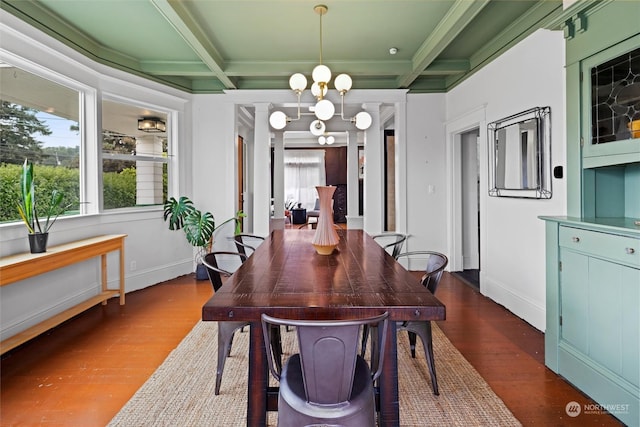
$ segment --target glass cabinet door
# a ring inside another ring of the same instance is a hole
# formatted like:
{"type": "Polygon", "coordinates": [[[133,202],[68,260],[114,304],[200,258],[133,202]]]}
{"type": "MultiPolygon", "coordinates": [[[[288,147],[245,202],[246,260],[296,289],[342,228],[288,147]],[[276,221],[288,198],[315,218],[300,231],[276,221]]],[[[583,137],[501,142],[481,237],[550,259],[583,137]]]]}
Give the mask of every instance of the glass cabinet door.
{"type": "Polygon", "coordinates": [[[581,63],[583,96],[582,117],[583,167],[595,167],[640,161],[640,36],[636,36],[586,59],[581,63]]]}

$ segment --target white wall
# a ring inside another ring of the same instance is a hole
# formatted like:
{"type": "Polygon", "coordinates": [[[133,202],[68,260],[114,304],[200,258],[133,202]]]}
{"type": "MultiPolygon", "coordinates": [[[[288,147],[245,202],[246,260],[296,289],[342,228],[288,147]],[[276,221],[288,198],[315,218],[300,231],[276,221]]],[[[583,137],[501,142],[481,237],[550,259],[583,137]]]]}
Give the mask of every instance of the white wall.
{"type": "MultiPolygon", "coordinates": [[[[545,251],[544,222],[538,219],[538,215],[566,215],[566,180],[553,178],[552,183],[553,194],[551,200],[542,200],[488,197],[487,193],[486,174],[487,150],[485,134],[480,154],[484,166],[480,181],[485,180],[481,197],[481,229],[481,292],[496,301],[541,330],[545,330],[545,251]]],[[[565,104],[564,41],[562,33],[545,30],[540,30],[505,53],[447,94],[446,101],[446,121],[452,121],[464,117],[467,112],[479,108],[484,109],[486,123],[535,107],[551,106],[552,138],[552,166],[565,165],[565,104]]]]}
{"type": "Polygon", "coordinates": [[[408,94],[407,99],[407,192],[408,234],[407,250],[436,250],[449,255],[455,246],[452,242],[461,231],[453,212],[456,201],[451,189],[455,169],[453,144],[457,141],[453,137],[480,125],[481,231],[481,292],[507,308],[540,330],[545,330],[545,252],[544,223],[538,219],[539,215],[566,215],[566,183],[564,179],[552,179],[553,195],[550,200],[542,200],[489,197],[487,185],[488,164],[486,124],[533,107],[550,106],[552,111],[552,166],[565,165],[564,42],[562,33],[540,30],[505,53],[447,94],[408,94]]]}
{"type": "Polygon", "coordinates": [[[406,169],[407,179],[407,232],[410,236],[404,249],[408,251],[419,250],[430,250],[447,253],[446,207],[446,178],[444,173],[445,143],[444,137],[445,105],[446,96],[442,94],[409,95],[407,97],[407,165],[406,169]]]}

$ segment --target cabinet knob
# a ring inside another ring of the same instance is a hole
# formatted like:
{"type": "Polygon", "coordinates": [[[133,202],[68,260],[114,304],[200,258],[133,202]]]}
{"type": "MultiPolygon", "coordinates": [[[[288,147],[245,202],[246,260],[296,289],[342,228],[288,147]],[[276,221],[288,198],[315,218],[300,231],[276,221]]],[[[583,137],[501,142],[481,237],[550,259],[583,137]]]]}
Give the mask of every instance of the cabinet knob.
{"type": "Polygon", "coordinates": [[[630,247],[627,247],[626,249],[626,253],[629,254],[633,254],[635,253],[635,249],[630,247]]]}
{"type": "Polygon", "coordinates": [[[572,237],[572,241],[576,243],[580,242],[580,238],[578,237],[572,237]]]}

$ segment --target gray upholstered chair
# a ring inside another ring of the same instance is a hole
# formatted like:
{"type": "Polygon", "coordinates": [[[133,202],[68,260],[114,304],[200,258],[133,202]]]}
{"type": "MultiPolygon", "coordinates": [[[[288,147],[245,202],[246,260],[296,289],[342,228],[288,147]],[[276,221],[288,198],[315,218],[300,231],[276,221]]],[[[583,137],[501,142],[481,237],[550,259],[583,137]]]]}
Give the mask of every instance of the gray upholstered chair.
{"type": "Polygon", "coordinates": [[[385,250],[391,250],[390,255],[396,258],[400,253],[405,242],[408,236],[404,234],[391,232],[376,234],[371,237],[378,242],[385,250]]]}
{"type": "Polygon", "coordinates": [[[278,319],[262,314],[262,325],[265,338],[265,346],[269,349],[271,342],[268,337],[270,327],[282,325],[295,326],[298,339],[299,352],[289,357],[282,368],[278,370],[271,356],[274,352],[267,350],[269,368],[272,374],[279,382],[278,413],[278,427],[296,427],[313,425],[376,426],[376,415],[375,396],[373,383],[381,374],[384,361],[384,346],[373,347],[375,352],[374,365],[370,369],[367,363],[358,353],[360,329],[363,325],[375,326],[380,335],[379,342],[385,342],[388,325],[388,312],[378,316],[360,320],[347,320],[315,321],[278,319]]]}
{"type": "MultiPolygon", "coordinates": [[[[222,321],[224,322],[218,322],[218,344],[217,367],[215,389],[214,391],[215,395],[219,395],[226,358],[230,355],[233,338],[235,331],[249,325],[249,322],[222,321]]],[[[222,276],[230,276],[232,272],[220,268],[218,257],[239,258],[242,263],[247,259],[246,255],[238,252],[222,251],[217,251],[206,254],[202,261],[207,270],[209,278],[215,293],[222,285],[222,276]]],[[[282,351],[280,343],[280,337],[279,328],[270,331],[269,337],[274,341],[274,347],[276,364],[280,365],[282,351]]]]}
{"type": "Polygon", "coordinates": [[[309,218],[318,218],[320,213],[320,203],[319,198],[316,198],[315,204],[313,210],[307,210],[306,215],[306,222],[309,223],[309,218]]]}

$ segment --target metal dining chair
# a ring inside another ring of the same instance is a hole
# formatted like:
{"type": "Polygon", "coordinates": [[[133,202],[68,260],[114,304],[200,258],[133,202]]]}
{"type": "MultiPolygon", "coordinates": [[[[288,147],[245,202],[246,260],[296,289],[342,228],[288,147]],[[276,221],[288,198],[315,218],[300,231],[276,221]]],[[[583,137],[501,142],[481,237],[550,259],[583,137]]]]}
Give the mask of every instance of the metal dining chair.
{"type": "MultiPolygon", "coordinates": [[[[397,322],[397,331],[407,331],[409,337],[411,356],[415,359],[416,335],[420,337],[422,342],[425,353],[425,357],[429,368],[434,395],[439,395],[433,350],[431,321],[406,321],[404,322],[397,322]]],[[[444,254],[431,251],[413,251],[400,254],[396,258],[396,260],[409,259],[416,256],[428,258],[425,273],[421,278],[421,282],[434,296],[443,273],[448,263],[448,259],[444,254]]]]}
{"type": "Polygon", "coordinates": [[[390,250],[390,255],[396,258],[401,251],[405,241],[407,240],[408,236],[404,234],[391,232],[386,232],[370,236],[375,240],[387,251],[390,250]]]}
{"type": "Polygon", "coordinates": [[[251,234],[241,233],[229,238],[234,241],[236,248],[238,252],[250,256],[255,250],[257,245],[253,242],[258,242],[258,244],[265,240],[265,238],[261,236],[251,234]],[[251,251],[248,255],[246,250],[250,250],[251,251]]]}
{"type": "Polygon", "coordinates": [[[278,409],[278,427],[295,427],[315,425],[348,426],[376,426],[376,412],[374,383],[381,374],[384,361],[384,346],[376,346],[374,362],[370,368],[366,361],[358,353],[358,346],[360,330],[363,325],[374,326],[381,336],[379,342],[385,342],[388,326],[388,312],[381,315],[357,320],[297,320],[281,319],[262,314],[262,323],[269,368],[272,374],[279,382],[278,409]],[[267,337],[272,326],[295,326],[297,335],[299,352],[289,357],[281,369],[277,369],[272,357],[273,351],[268,351],[273,342],[267,337]]]}
{"type": "MultiPolygon", "coordinates": [[[[239,321],[240,322],[228,321],[218,322],[218,349],[216,379],[214,391],[215,395],[219,395],[226,358],[230,355],[233,339],[235,331],[249,325],[249,322],[239,321]]],[[[219,290],[222,285],[222,276],[230,276],[234,273],[219,267],[219,259],[222,257],[233,258],[238,257],[242,263],[247,259],[247,255],[239,252],[223,251],[216,251],[207,254],[203,258],[202,263],[206,267],[209,278],[215,293],[219,290]]],[[[281,358],[282,352],[279,328],[275,329],[270,332],[269,337],[274,341],[273,350],[275,352],[274,357],[278,366],[281,366],[281,358]]]]}
{"type": "MultiPolygon", "coordinates": [[[[433,351],[432,334],[431,321],[405,321],[403,322],[396,322],[397,331],[407,331],[409,337],[411,356],[415,359],[416,336],[420,336],[425,353],[425,357],[427,362],[430,373],[433,391],[435,395],[439,395],[433,351]]],[[[437,288],[443,272],[448,263],[448,258],[444,255],[440,253],[431,251],[412,251],[399,254],[395,257],[398,262],[403,258],[408,259],[416,256],[427,257],[427,265],[424,274],[421,279],[421,284],[434,294],[437,288]]],[[[366,349],[369,334],[369,330],[365,327],[363,330],[361,348],[361,355],[364,356],[366,349]]],[[[372,340],[375,343],[375,334],[372,340]]]]}

